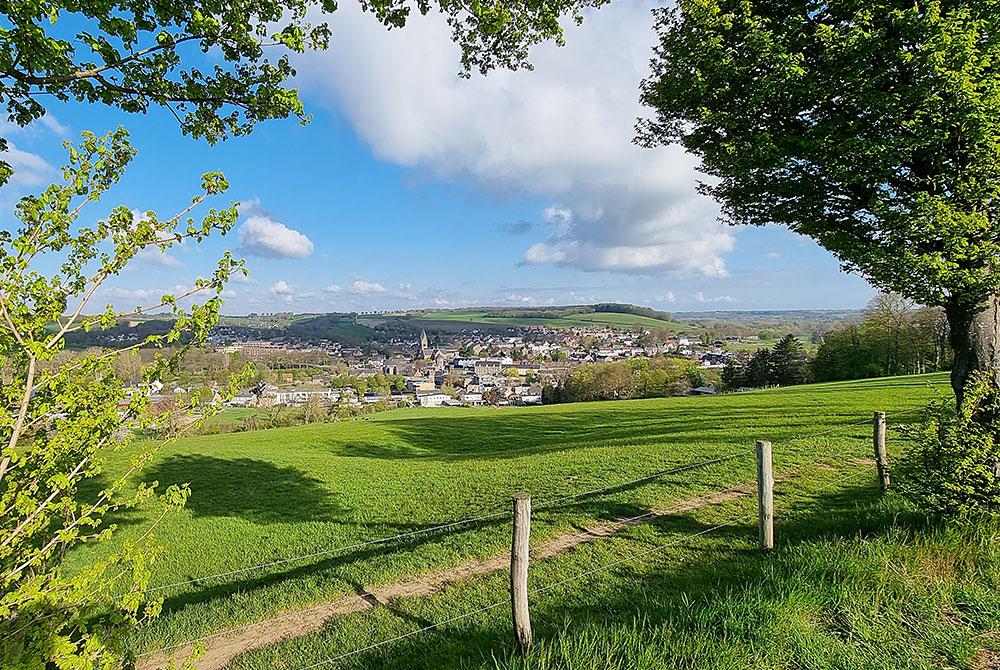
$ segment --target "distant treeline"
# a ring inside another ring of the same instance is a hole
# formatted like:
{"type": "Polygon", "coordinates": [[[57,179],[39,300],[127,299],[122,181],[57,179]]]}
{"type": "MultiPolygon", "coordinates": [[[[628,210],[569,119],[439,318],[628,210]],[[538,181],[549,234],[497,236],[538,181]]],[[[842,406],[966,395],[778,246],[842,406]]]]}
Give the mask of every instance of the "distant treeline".
{"type": "Polygon", "coordinates": [[[732,355],[723,370],[721,380],[723,388],[727,390],[736,390],[742,388],[755,388],[803,384],[811,379],[812,373],[809,358],[800,341],[791,333],[784,337],[772,348],[762,348],[752,353],[744,352],[732,355]]]}
{"type": "Polygon", "coordinates": [[[652,358],[638,358],[627,361],[588,364],[575,369],[556,385],[543,388],[543,402],[547,404],[602,400],[663,397],[687,393],[690,389],[711,384],[714,380],[710,372],[703,369],[695,361],[672,357],[656,357],[652,358]]]}
{"type": "Polygon", "coordinates": [[[672,321],[673,317],[671,313],[625,303],[602,303],[594,305],[551,307],[513,308],[488,312],[484,315],[489,318],[522,318],[545,319],[558,319],[580,314],[597,313],[615,313],[628,314],[666,321],[672,321]]]}
{"type": "Polygon", "coordinates": [[[953,362],[948,340],[948,325],[943,311],[936,308],[920,307],[898,296],[890,294],[877,296],[867,307],[861,322],[842,326],[825,334],[812,364],[814,378],[818,381],[827,381],[923,373],[948,369],[953,362]]]}
{"type": "MultiPolygon", "coordinates": [[[[117,348],[136,343],[152,335],[162,335],[168,333],[175,323],[172,319],[143,319],[132,321],[121,320],[115,325],[107,329],[94,328],[87,330],[83,329],[68,333],[65,338],[66,347],[72,349],[80,349],[92,346],[105,346],[117,348]]],[[[189,341],[190,335],[186,334],[181,338],[181,343],[189,341]]]]}
{"type": "Polygon", "coordinates": [[[921,307],[894,294],[882,294],[873,299],[863,312],[861,322],[840,325],[822,335],[815,357],[810,359],[797,338],[790,334],[786,336],[772,348],[763,348],[753,353],[738,353],[731,356],[722,373],[722,386],[730,390],[746,387],[754,388],[800,384],[812,381],[831,381],[922,373],[948,369],[952,361],[948,340],[948,328],[945,316],[940,309],[921,307]]]}

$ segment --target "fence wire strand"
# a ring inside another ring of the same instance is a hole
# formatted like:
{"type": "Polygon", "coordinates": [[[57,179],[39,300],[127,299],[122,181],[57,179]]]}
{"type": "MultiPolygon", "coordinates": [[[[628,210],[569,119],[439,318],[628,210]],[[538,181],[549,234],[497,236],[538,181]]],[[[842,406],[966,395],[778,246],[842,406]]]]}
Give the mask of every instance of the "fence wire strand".
{"type": "MultiPolygon", "coordinates": [[[[157,592],[207,581],[240,575],[252,572],[406,539],[424,534],[451,529],[511,515],[509,509],[499,511],[353,544],[270,561],[231,570],[151,587],[147,592],[157,592]]],[[[751,450],[727,453],[718,457],[659,471],[629,481],[612,484],[543,501],[535,505],[535,510],[552,508],[568,502],[651,481],[667,476],[708,467],[751,455],[751,450]]],[[[687,537],[694,538],[735,524],[728,522],[636,554],[529,592],[533,594],[540,594],[585,577],[674,546],[687,537]]],[[[436,623],[408,633],[298,669],[306,670],[328,664],[496,608],[509,602],[505,600],[474,611],[436,623]]],[[[604,534],[586,530],[573,537],[598,537],[616,535],[620,530],[656,516],[670,514],[674,507],[659,511],[652,510],[629,518],[603,522],[604,534]]],[[[251,623],[139,654],[142,658],[243,631],[262,622],[251,623]]],[[[873,421],[868,418],[780,441],[779,444],[788,444],[833,434],[843,429],[869,424],[873,421]]],[[[887,419],[920,412],[925,408],[914,408],[885,414],[887,419]]],[[[333,605],[364,597],[357,593],[334,600],[333,605]]],[[[694,501],[709,499],[720,492],[716,491],[697,497],[694,501]]],[[[845,483],[854,483],[864,478],[863,474],[845,483]]]]}
{"type": "MultiPolygon", "coordinates": [[[[146,589],[150,593],[162,591],[207,581],[240,575],[251,572],[355,550],[371,546],[383,544],[424,534],[477,523],[511,515],[509,508],[477,517],[458,520],[423,529],[418,529],[390,536],[339,547],[326,549],[297,556],[284,558],[235,569],[160,585],[146,589]]],[[[535,509],[551,507],[569,500],[594,495],[618,488],[630,486],[666,476],[705,467],[737,458],[746,455],[740,451],[722,457],[691,463],[671,469],[658,472],[635,479],[569,495],[539,503],[535,509]]]]}
{"type": "Polygon", "coordinates": [[[509,509],[477,517],[464,519],[422,529],[417,529],[395,535],[344,546],[322,550],[298,556],[285,558],[232,570],[171,583],[149,588],[147,592],[156,592],[211,580],[234,576],[250,572],[339,553],[347,552],[366,547],[383,544],[424,534],[480,522],[510,515],[509,509]]]}
{"type": "MultiPolygon", "coordinates": [[[[567,584],[619,566],[677,545],[683,541],[705,535],[726,527],[735,525],[736,521],[729,521],[695,533],[689,534],[652,548],[580,573],[545,586],[529,590],[528,595],[539,595],[561,587],[567,584]]],[[[510,599],[504,599],[466,613],[446,619],[400,635],[377,642],[355,650],[334,656],[298,668],[295,670],[311,670],[417,635],[457,621],[463,620],[510,603],[510,599]]]]}

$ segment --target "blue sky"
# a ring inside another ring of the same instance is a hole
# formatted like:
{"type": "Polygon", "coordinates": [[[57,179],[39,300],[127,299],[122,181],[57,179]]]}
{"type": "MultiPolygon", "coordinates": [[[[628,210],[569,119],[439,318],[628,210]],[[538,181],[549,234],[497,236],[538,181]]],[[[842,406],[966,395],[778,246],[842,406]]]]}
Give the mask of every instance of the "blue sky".
{"type": "Polygon", "coordinates": [[[553,304],[622,300],[668,310],[850,308],[862,306],[874,293],[865,280],[841,273],[835,260],[811,241],[779,229],[732,229],[716,223],[717,205],[695,192],[695,161],[675,148],[643,150],[630,143],[634,119],[642,113],[637,94],[653,42],[647,5],[618,3],[589,16],[583,28],[569,30],[567,48],[539,47],[533,54],[535,71],[457,78],[458,56],[437,18],[419,19],[405,30],[389,33],[346,3],[333,19],[334,45],[330,52],[298,58],[299,83],[312,123],[303,127],[293,120],[262,123],[252,135],[212,146],[183,137],[166,110],[136,117],[93,106],[55,104],[47,120],[25,129],[2,128],[14,148],[15,182],[0,195],[4,227],[14,226],[10,213],[14,198],[56,177],[64,155],[61,142],[87,129],[100,133],[123,124],[140,151],[122,184],[88,215],[96,217],[117,203],[164,216],[181,209],[197,189],[201,172],[223,170],[233,187],[219,205],[242,202],[240,224],[226,238],[143,258],[97,296],[101,302],[129,308],[211,271],[216,257],[227,248],[246,258],[251,280],[232,285],[225,300],[227,313],[553,304]]]}

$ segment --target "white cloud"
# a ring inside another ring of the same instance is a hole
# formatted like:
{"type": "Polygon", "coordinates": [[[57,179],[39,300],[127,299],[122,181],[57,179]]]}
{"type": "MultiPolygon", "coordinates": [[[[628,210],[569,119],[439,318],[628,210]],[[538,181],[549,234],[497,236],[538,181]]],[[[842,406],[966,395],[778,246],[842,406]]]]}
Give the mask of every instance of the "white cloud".
{"type": "Polygon", "coordinates": [[[569,28],[566,48],[544,45],[532,50],[535,71],[499,71],[467,81],[457,76],[459,57],[439,16],[411,17],[406,31],[387,31],[353,5],[341,6],[330,52],[301,56],[296,63],[301,76],[344,114],[379,157],[444,178],[471,181],[494,196],[527,195],[547,199],[552,205],[539,214],[549,227],[546,239],[528,247],[523,262],[554,264],[584,269],[646,274],[670,272],[718,277],[726,274],[722,254],[733,248],[733,235],[716,221],[717,205],[696,192],[695,160],[676,147],[647,150],[633,145],[635,119],[645,113],[638,101],[640,80],[647,75],[654,37],[649,3],[619,3],[589,14],[583,28],[569,28]]]}
{"type": "Polygon", "coordinates": [[[263,214],[253,214],[241,226],[239,232],[240,249],[246,253],[257,256],[269,258],[291,258],[298,259],[307,257],[313,252],[314,246],[312,242],[305,234],[284,225],[263,214]]]}
{"type": "Polygon", "coordinates": [[[675,303],[677,298],[673,291],[668,291],[661,299],[662,302],[671,303],[675,303]]]}
{"type": "Polygon", "coordinates": [[[165,252],[154,248],[151,248],[140,251],[135,258],[138,262],[150,265],[154,265],[165,268],[176,268],[181,266],[182,264],[179,260],[165,252]]]}
{"type": "Polygon", "coordinates": [[[346,288],[338,284],[331,284],[324,288],[325,293],[334,295],[343,294],[357,296],[367,296],[386,293],[387,289],[380,283],[359,278],[351,282],[346,288]]]}
{"type": "Polygon", "coordinates": [[[70,128],[64,125],[51,113],[47,113],[41,118],[33,121],[24,127],[7,120],[0,120],[0,135],[7,137],[15,134],[30,135],[38,134],[39,131],[44,130],[60,136],[67,136],[72,132],[70,128]]]}
{"type": "Polygon", "coordinates": [[[529,306],[546,305],[554,305],[556,302],[554,298],[543,299],[528,295],[508,293],[504,297],[503,301],[506,303],[529,306]]]}
{"type": "MultiPolygon", "coordinates": [[[[125,288],[114,286],[106,286],[101,288],[101,294],[106,298],[119,303],[126,301],[129,308],[139,305],[146,307],[159,304],[164,295],[172,295],[176,298],[191,291],[193,286],[189,284],[176,284],[171,287],[153,288],[125,288]]],[[[198,292],[184,299],[186,303],[195,302],[206,297],[208,292],[198,292]]]]}
{"type": "Polygon", "coordinates": [[[279,280],[269,288],[270,293],[277,296],[290,296],[294,295],[295,291],[294,287],[283,280],[279,280]]]}
{"type": "Polygon", "coordinates": [[[693,300],[700,303],[728,303],[735,302],[737,298],[727,295],[713,296],[711,297],[705,296],[703,292],[699,291],[692,296],[693,300]]]}
{"type": "Polygon", "coordinates": [[[386,293],[386,288],[377,282],[372,282],[362,279],[356,279],[351,284],[349,288],[349,292],[356,295],[368,295],[386,293]]]}
{"type": "Polygon", "coordinates": [[[263,213],[262,204],[260,198],[256,196],[247,200],[241,201],[237,204],[237,211],[240,216],[244,216],[263,213]]]}
{"type": "Polygon", "coordinates": [[[23,187],[32,187],[42,185],[57,175],[57,170],[44,159],[40,155],[18,149],[14,144],[8,140],[7,150],[0,152],[0,160],[7,162],[15,172],[8,183],[12,185],[23,187]]]}
{"type": "Polygon", "coordinates": [[[106,297],[113,299],[131,299],[143,301],[147,301],[155,295],[156,291],[148,289],[125,289],[117,287],[108,287],[102,291],[106,297]]]}

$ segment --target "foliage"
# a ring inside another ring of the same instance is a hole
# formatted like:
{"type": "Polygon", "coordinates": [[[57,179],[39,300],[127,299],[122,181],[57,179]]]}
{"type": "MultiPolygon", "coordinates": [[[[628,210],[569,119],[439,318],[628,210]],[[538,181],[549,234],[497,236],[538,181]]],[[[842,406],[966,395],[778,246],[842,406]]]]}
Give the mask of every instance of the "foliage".
{"type": "Polygon", "coordinates": [[[822,381],[908,374],[945,369],[951,364],[948,346],[948,325],[944,314],[938,308],[920,308],[896,295],[880,295],[870,302],[860,323],[842,326],[824,334],[813,362],[813,371],[816,379],[822,381]]]}
{"type": "Polygon", "coordinates": [[[701,169],[712,178],[701,187],[722,203],[724,219],[735,224],[779,224],[815,239],[838,258],[845,269],[859,273],[876,286],[924,304],[947,309],[957,361],[952,383],[958,397],[969,370],[990,369],[999,374],[993,318],[977,323],[985,310],[996,313],[1000,274],[995,269],[1000,250],[1000,78],[1000,0],[901,2],[894,0],[824,2],[716,0],[680,0],[673,6],[655,10],[659,40],[651,77],[643,84],[643,99],[654,115],[640,125],[639,140],[648,146],[678,142],[701,159],[701,169]]]}
{"type": "Polygon", "coordinates": [[[788,334],[781,339],[773,348],[770,353],[771,370],[775,384],[785,386],[805,383],[810,380],[809,359],[800,341],[795,336],[788,334]]]}
{"type": "Polygon", "coordinates": [[[760,348],[752,353],[738,353],[731,355],[722,372],[721,379],[724,387],[728,390],[734,390],[745,387],[756,388],[802,384],[810,381],[810,361],[800,341],[793,334],[787,334],[772,348],[760,348]]]}
{"type": "MultiPolygon", "coordinates": [[[[199,279],[184,295],[163,295],[158,303],[119,314],[110,305],[94,315],[85,310],[108,278],[118,276],[143,249],[163,252],[187,240],[197,242],[216,232],[226,233],[236,220],[236,209],[210,210],[199,222],[188,214],[208,198],[228,188],[222,174],[204,174],[201,193],[177,215],[162,220],[150,211],[138,217],[121,205],[91,227],[78,222],[86,206],[97,201],[119,180],[134,152],[123,129],[99,138],[87,132],[79,144],[67,144],[69,162],[63,169],[63,182],[19,201],[15,213],[21,225],[15,232],[0,231],[0,456],[0,664],[5,668],[40,667],[48,663],[61,668],[110,667],[122,660],[122,635],[141,619],[156,616],[161,605],[143,593],[156,552],[149,542],[149,528],[79,574],[67,575],[61,568],[66,552],[79,543],[105,543],[115,526],[105,521],[123,509],[157,497],[155,482],[132,489],[121,476],[82,496],[80,486],[101,476],[104,455],[126,447],[136,434],[155,432],[174,421],[177,413],[151,404],[151,388],[170,371],[190,344],[203,341],[216,321],[222,288],[233,272],[242,270],[242,263],[225,254],[210,279],[199,279]],[[119,319],[165,309],[173,322],[171,328],[119,351],[93,351],[62,362],[58,356],[68,334],[113,326],[119,319]],[[151,363],[138,369],[122,362],[142,346],[162,350],[151,363]],[[212,295],[204,304],[183,307],[181,302],[202,292],[212,295]]],[[[158,495],[163,510],[184,504],[188,490],[175,484],[158,495]]],[[[213,393],[194,392],[185,411],[213,406],[213,393]]],[[[152,456],[154,446],[134,455],[128,473],[138,471],[152,456]]]]}
{"type": "Polygon", "coordinates": [[[977,517],[983,515],[1000,516],[1000,403],[997,392],[988,376],[978,373],[970,378],[965,391],[966,401],[956,410],[953,402],[941,400],[930,406],[924,424],[906,431],[914,443],[898,467],[897,480],[903,492],[927,512],[944,517],[977,517]]]}
{"type": "MultiPolygon", "coordinates": [[[[248,135],[258,121],[291,116],[307,121],[297,90],[286,86],[295,73],[288,54],[327,47],[331,35],[327,24],[308,20],[336,10],[336,0],[242,0],[221,3],[213,0],[121,0],[117,2],[78,2],[67,0],[21,0],[0,4],[0,97],[12,122],[22,126],[45,115],[47,97],[108,105],[133,113],[145,113],[154,106],[170,110],[184,132],[214,142],[232,135],[248,135]]],[[[527,58],[529,46],[547,40],[563,41],[559,18],[566,15],[581,23],[583,7],[603,4],[606,0],[561,0],[519,3],[467,3],[456,0],[363,0],[360,5],[388,28],[403,27],[413,10],[425,15],[435,7],[448,18],[454,40],[461,47],[463,71],[530,67],[527,58]]],[[[0,185],[10,179],[11,166],[1,163],[0,185]]],[[[0,138],[0,151],[7,146],[0,138]]]]}
{"type": "Polygon", "coordinates": [[[705,385],[709,382],[704,371],[694,361],[670,357],[640,358],[625,361],[584,365],[574,370],[556,386],[543,388],[543,399],[545,403],[575,402],[601,400],[663,397],[685,393],[692,388],[705,385]]]}
{"type": "Polygon", "coordinates": [[[647,307],[638,306],[630,304],[614,303],[603,303],[594,305],[593,311],[599,313],[618,313],[635,315],[668,322],[673,320],[673,315],[668,312],[657,310],[647,307]]]}
{"type": "Polygon", "coordinates": [[[729,221],[759,225],[777,223],[814,238],[840,258],[848,269],[859,271],[880,286],[927,304],[941,304],[953,298],[978,300],[995,292],[1000,282],[993,260],[1000,252],[1000,229],[995,224],[1000,188],[1000,72],[993,66],[1000,54],[1000,4],[994,0],[906,3],[885,0],[860,4],[852,1],[747,3],[736,0],[681,0],[676,7],[657,10],[658,47],[653,76],[644,86],[643,99],[657,115],[643,126],[642,138],[651,144],[677,140],[702,159],[702,168],[718,180],[704,188],[721,201],[729,221]]]}

